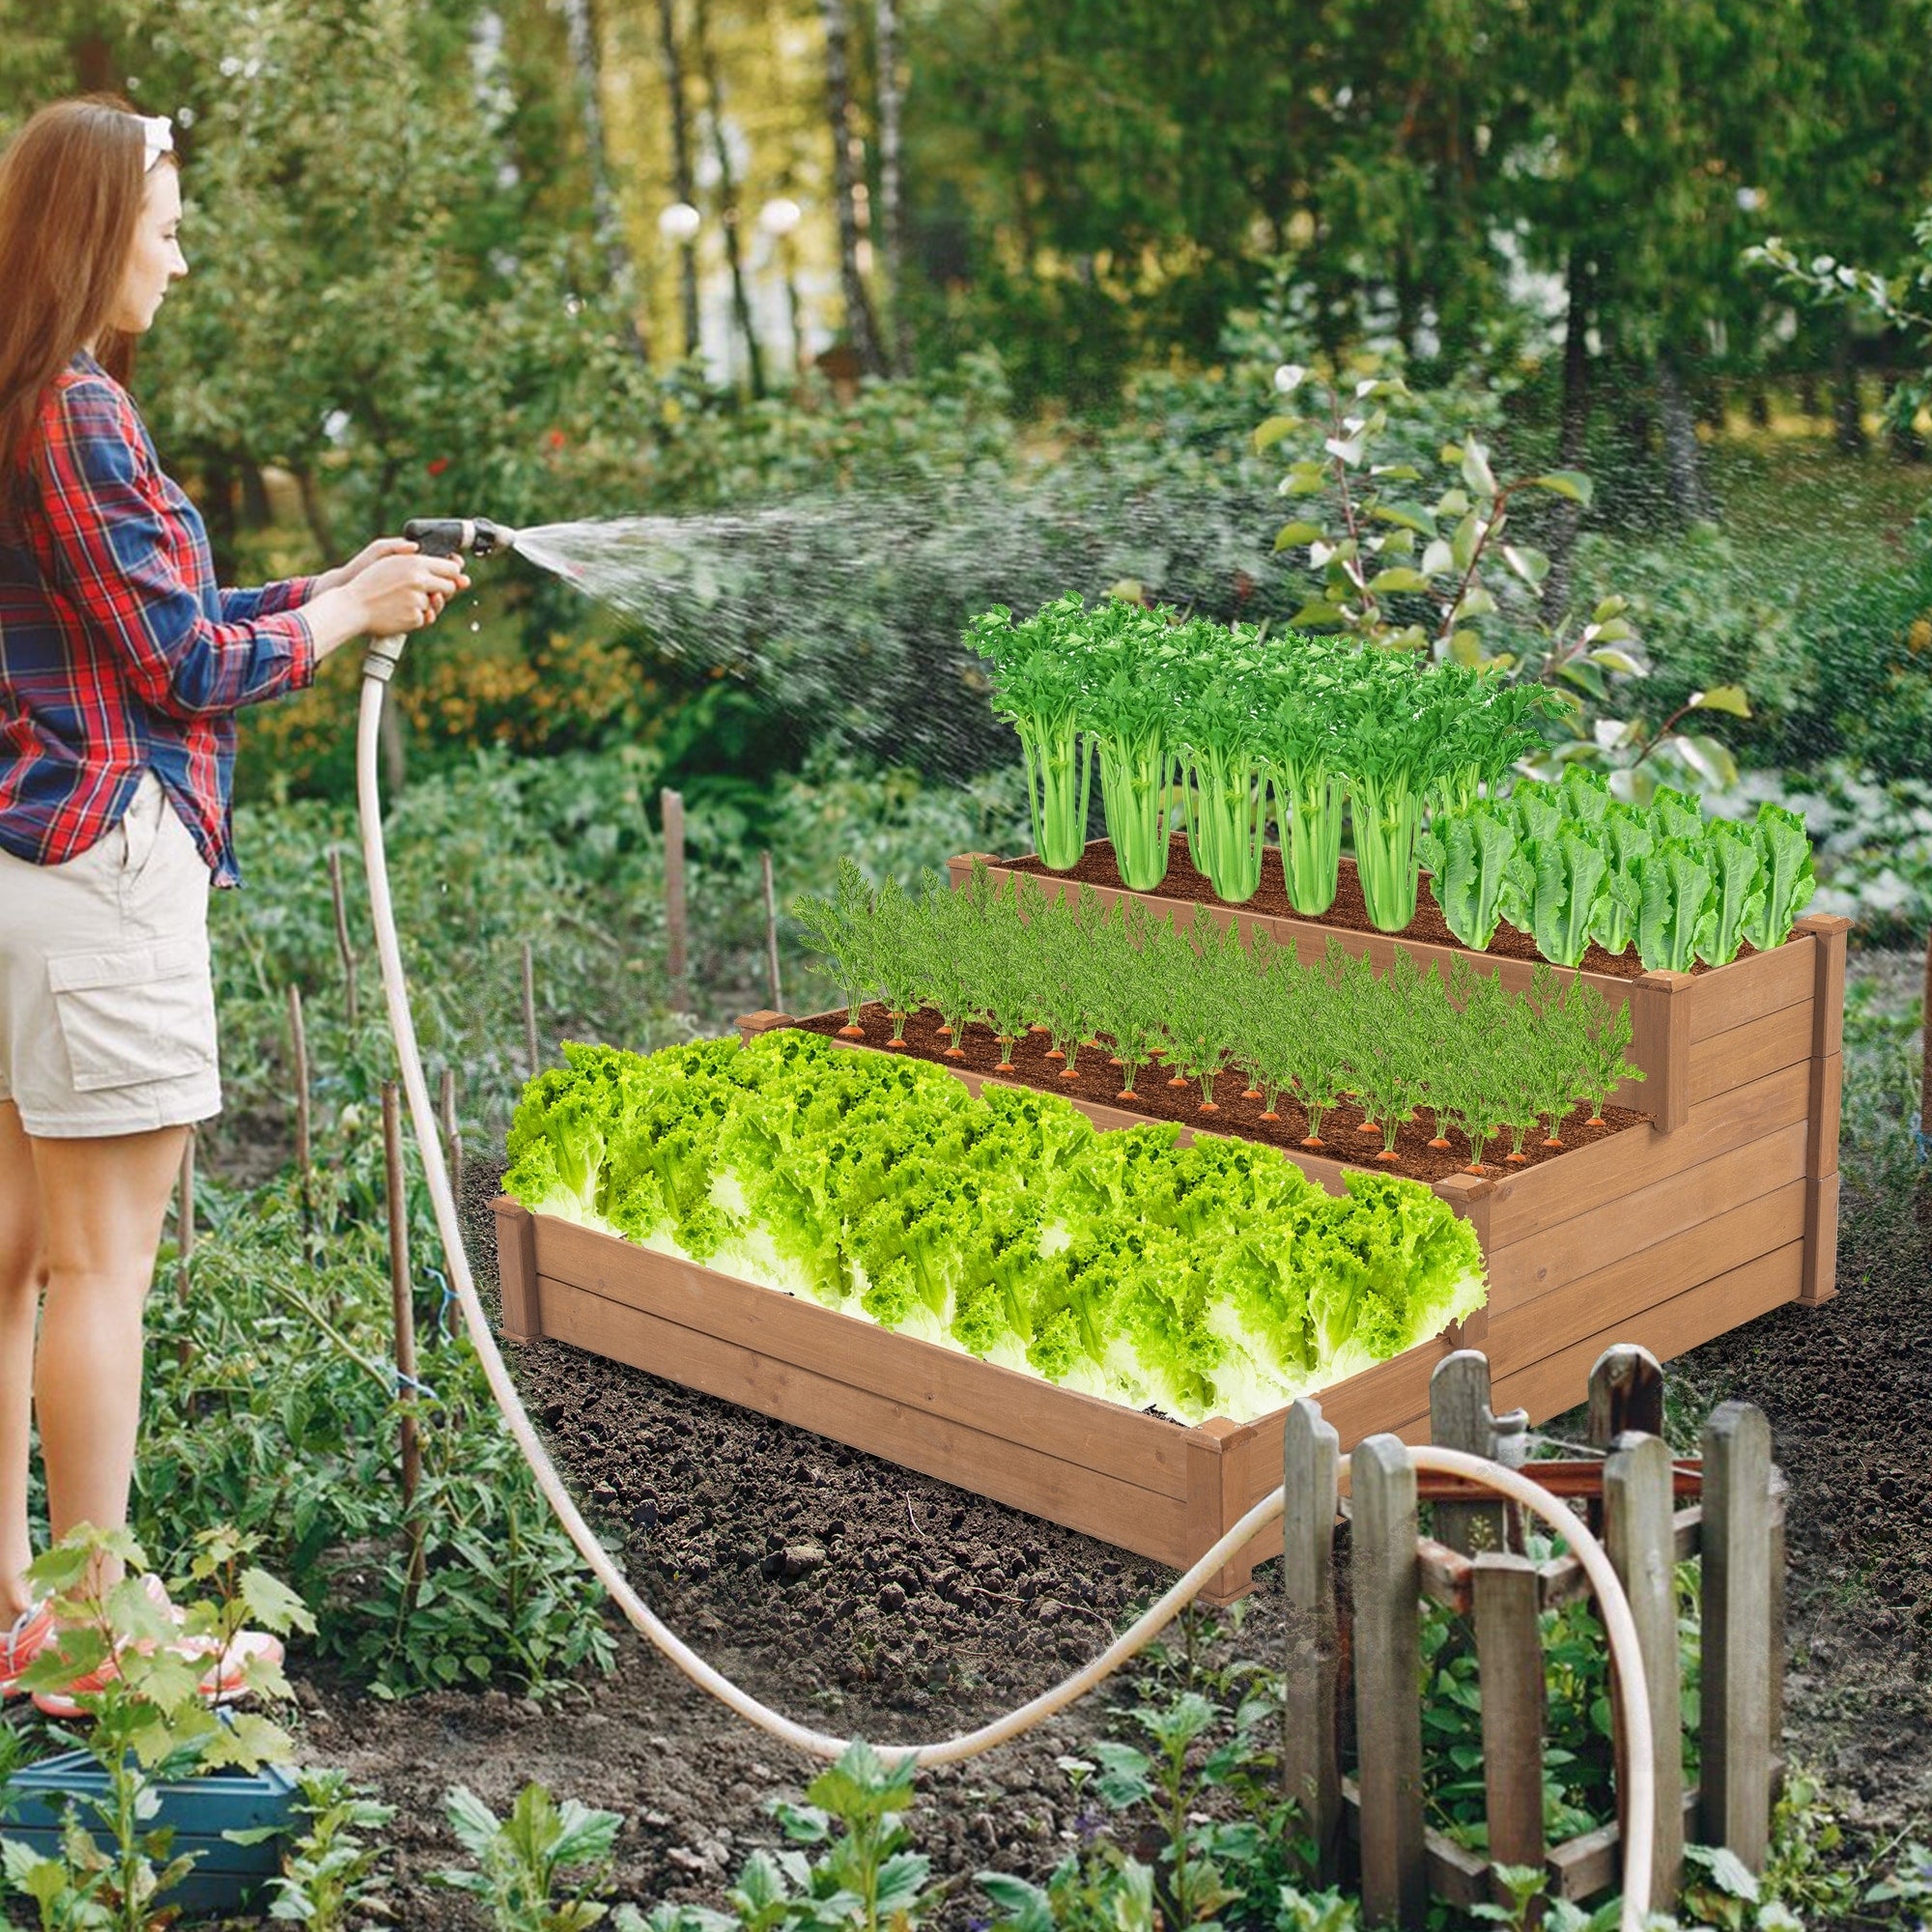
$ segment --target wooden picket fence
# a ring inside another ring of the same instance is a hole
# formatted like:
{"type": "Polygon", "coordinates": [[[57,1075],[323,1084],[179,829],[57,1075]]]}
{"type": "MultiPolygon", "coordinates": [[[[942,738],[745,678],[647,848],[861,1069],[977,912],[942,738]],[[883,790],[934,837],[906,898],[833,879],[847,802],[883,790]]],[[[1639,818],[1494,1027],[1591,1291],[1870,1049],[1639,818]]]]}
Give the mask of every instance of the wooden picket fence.
{"type": "MultiPolygon", "coordinates": [[[[1616,1824],[1551,1845],[1544,1831],[1544,1666],[1539,1613],[1592,1594],[1574,1555],[1537,1563],[1525,1556],[1516,1510],[1451,1477],[1419,1476],[1399,1437],[1372,1436],[1353,1451],[1350,1499],[1338,1499],[1339,1438],[1311,1399],[1294,1404],[1287,1425],[1284,1584],[1289,1615],[1285,1666],[1287,1788],[1301,1801],[1324,1883],[1357,1862],[1367,1923],[1422,1926],[1430,1893],[1456,1905],[1508,1901],[1491,1863],[1545,1868],[1552,1895],[1581,1900],[1619,1883],[1621,1833],[1616,1824]],[[1472,1625],[1479,1681],[1489,1855],[1474,1855],[1426,1824],[1421,1698],[1421,1601],[1448,1605],[1472,1625]],[[1432,1535],[1420,1533],[1421,1504],[1433,1507],[1432,1535]]],[[[1601,1357],[1591,1377],[1590,1440],[1603,1455],[1524,1465],[1530,1476],[1579,1503],[1601,1532],[1635,1614],[1657,1743],[1655,1910],[1676,1897],[1686,1840],[1729,1848],[1753,1871],[1763,1868],[1779,1761],[1783,1654],[1783,1492],[1763,1413],[1747,1404],[1723,1404],[1708,1422],[1700,1461],[1673,1460],[1662,1438],[1662,1371],[1645,1350],[1619,1347],[1601,1357]],[[1686,1789],[1681,1759],[1681,1680],[1673,1567],[1694,1557],[1701,1566],[1701,1784],[1686,1789]]],[[[1492,1414],[1487,1359],[1463,1350],[1438,1364],[1432,1388],[1432,1433],[1435,1443],[1511,1462],[1525,1419],[1492,1414]]],[[[1614,1743],[1620,1790],[1625,1747],[1614,1743]]]]}

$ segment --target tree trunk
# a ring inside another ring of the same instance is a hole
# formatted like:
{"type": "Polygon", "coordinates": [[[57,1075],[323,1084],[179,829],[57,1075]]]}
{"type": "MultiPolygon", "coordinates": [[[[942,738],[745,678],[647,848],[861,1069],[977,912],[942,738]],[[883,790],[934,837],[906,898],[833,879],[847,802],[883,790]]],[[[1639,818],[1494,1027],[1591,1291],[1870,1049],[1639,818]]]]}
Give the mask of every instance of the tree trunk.
{"type": "Polygon", "coordinates": [[[821,0],[826,44],[827,108],[834,152],[834,175],[839,243],[841,282],[846,313],[846,329],[862,372],[877,374],[881,367],[877,330],[860,265],[860,233],[853,155],[848,22],[844,0],[821,0]]]}
{"type": "Polygon", "coordinates": [[[1853,356],[1853,341],[1849,318],[1841,323],[1834,344],[1833,371],[1833,440],[1837,448],[1847,453],[1861,453],[1866,449],[1868,440],[1862,424],[1857,368],[1853,356]]]}
{"type": "MultiPolygon", "coordinates": [[[[696,207],[696,188],[682,59],[673,0],[658,0],[660,44],[669,111],[675,193],[682,203],[696,207]]],[[[680,286],[685,355],[696,356],[701,346],[696,243],[695,239],[680,244],[680,286]]]]}
{"type": "Polygon", "coordinates": [[[1891,393],[1889,399],[1889,445],[1894,457],[1901,461],[1915,463],[1925,462],[1927,455],[1926,440],[1910,416],[1901,414],[1898,394],[1901,384],[1895,381],[1890,385],[1891,393]]]}
{"type": "Polygon", "coordinates": [[[601,46],[592,0],[563,0],[568,43],[577,84],[587,168],[589,172],[594,234],[605,258],[610,288],[622,306],[626,344],[641,360],[647,353],[636,318],[634,266],[622,228],[611,184],[601,104],[601,46]]]}
{"type": "Polygon", "coordinates": [[[738,186],[724,131],[722,90],[717,60],[709,32],[708,0],[695,0],[694,25],[700,71],[705,90],[714,154],[720,170],[719,197],[736,319],[747,349],[750,379],[753,396],[762,399],[766,392],[761,348],[755,329],[744,272],[739,227],[738,186]]]}
{"type": "Polygon", "coordinates": [[[317,548],[327,566],[331,565],[336,556],[336,545],[330,518],[313,469],[304,464],[295,469],[295,473],[304,517],[317,548]]]}
{"type": "MultiPolygon", "coordinates": [[[[1591,295],[1589,263],[1579,247],[1571,251],[1566,273],[1567,305],[1558,460],[1560,469],[1581,469],[1585,464],[1590,410],[1588,337],[1591,295]]],[[[1565,616],[1574,592],[1574,554],[1580,525],[1581,505],[1559,497],[1549,548],[1551,567],[1544,586],[1544,610],[1552,625],[1565,616]]]]}
{"type": "Polygon", "coordinates": [[[1666,469],[1672,499],[1679,515],[1687,524],[1708,520],[1711,514],[1692,412],[1674,360],[1667,352],[1657,358],[1656,376],[1666,469]]]}
{"type": "Polygon", "coordinates": [[[883,248],[892,336],[892,360],[895,374],[909,374],[912,359],[910,327],[905,286],[906,244],[902,169],[901,123],[903,99],[899,76],[898,17],[896,0],[875,0],[881,244],[883,248]]]}

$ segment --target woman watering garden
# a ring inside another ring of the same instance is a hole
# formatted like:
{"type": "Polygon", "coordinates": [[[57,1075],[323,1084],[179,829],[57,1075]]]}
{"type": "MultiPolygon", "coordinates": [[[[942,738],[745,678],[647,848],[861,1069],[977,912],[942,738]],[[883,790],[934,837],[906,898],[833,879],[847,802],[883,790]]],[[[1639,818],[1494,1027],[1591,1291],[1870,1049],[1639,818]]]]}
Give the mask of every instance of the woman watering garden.
{"type": "MultiPolygon", "coordinates": [[[[183,209],[170,124],[101,98],[43,109],[0,157],[0,1697],[55,1635],[51,1610],[29,1600],[29,1418],[39,1421],[51,1534],[125,1524],[141,1397],[144,1302],[187,1130],[221,1108],[207,928],[209,890],[240,883],[229,808],[238,708],[308,688],[321,659],[356,637],[412,631],[433,622],[465,581],[459,565],[387,538],[326,575],[242,590],[217,589],[203,522],[164,470],[126,386],[133,347],[186,267],[178,238],[183,209]]],[[[209,1696],[235,1690],[233,1650],[203,1678],[209,1696]]],[[[44,1709],[71,1714],[71,1699],[42,1694],[44,1709]]]]}

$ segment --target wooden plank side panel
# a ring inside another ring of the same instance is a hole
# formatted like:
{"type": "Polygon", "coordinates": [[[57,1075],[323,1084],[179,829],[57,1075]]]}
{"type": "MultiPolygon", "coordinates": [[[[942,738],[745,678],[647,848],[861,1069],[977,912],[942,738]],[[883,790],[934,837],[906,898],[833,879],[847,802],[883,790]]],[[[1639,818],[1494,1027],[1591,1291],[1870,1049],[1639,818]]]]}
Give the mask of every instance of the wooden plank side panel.
{"type": "Polygon", "coordinates": [[[1815,970],[1813,946],[1807,935],[1795,930],[1793,936],[1774,951],[1740,959],[1720,969],[1693,976],[1690,997],[1692,1044],[1788,1008],[1809,1004],[1814,992],[1815,970]]]}
{"type": "Polygon", "coordinates": [[[1690,1053],[1691,1105],[1702,1103],[1811,1057],[1813,1012],[1809,1003],[1800,1003],[1692,1043],[1690,1053]]]}
{"type": "MultiPolygon", "coordinates": [[[[1513,1372],[1615,1325],[1634,1326],[1656,1305],[1804,1239],[1808,1185],[1801,1179],[1601,1270],[1595,1270],[1532,1303],[1492,1318],[1487,1348],[1493,1377],[1513,1372]]],[[[1634,1333],[1616,1339],[1640,1340],[1634,1333]]]]}
{"type": "Polygon", "coordinates": [[[1586,1398],[1590,1367],[1609,1345],[1631,1341],[1647,1348],[1663,1362],[1799,1296],[1804,1244],[1800,1239],[1580,1340],[1499,1375],[1494,1387],[1496,1406],[1521,1406],[1536,1424],[1576,1406],[1586,1398]]]}
{"type": "Polygon", "coordinates": [[[1668,1136],[1644,1127],[1629,1131],[1521,1174],[1498,1178],[1489,1197],[1490,1236],[1497,1251],[1548,1232],[1576,1215],[1806,1119],[1811,1088],[1809,1062],[1801,1062],[1692,1108],[1686,1125],[1668,1136]]]}
{"type": "MultiPolygon", "coordinates": [[[[1528,1241],[1492,1251],[1488,1258],[1491,1282],[1491,1323],[1585,1275],[1648,1251],[1662,1241],[1701,1227],[1803,1178],[1807,1135],[1806,1123],[1800,1121],[1704,1162],[1680,1171],[1563,1222],[1528,1241]]],[[[1730,1264],[1720,1255],[1707,1275],[1730,1264]]],[[[1731,1257],[1743,1261],[1754,1249],[1731,1257]]]]}
{"type": "Polygon", "coordinates": [[[1099,1469],[1133,1470],[1137,1482],[1179,1499],[1187,1493],[1186,1431],[1177,1425],[912,1337],[895,1334],[858,1318],[546,1215],[534,1217],[539,1274],[692,1329],[705,1332],[828,1378],[970,1427],[997,1415],[1001,1433],[1022,1446],[1099,1469]]]}
{"type": "Polygon", "coordinates": [[[863,1389],[547,1277],[541,1284],[551,1337],[681,1383],[1052,1520],[1172,1567],[1184,1567],[1187,1534],[1185,1500],[1141,1487],[1125,1477],[1084,1466],[863,1389]]]}
{"type": "Polygon", "coordinates": [[[528,1343],[542,1338],[543,1332],[537,1283],[534,1217],[520,1202],[504,1194],[492,1199],[497,1233],[501,1331],[507,1340],[528,1343]]]}

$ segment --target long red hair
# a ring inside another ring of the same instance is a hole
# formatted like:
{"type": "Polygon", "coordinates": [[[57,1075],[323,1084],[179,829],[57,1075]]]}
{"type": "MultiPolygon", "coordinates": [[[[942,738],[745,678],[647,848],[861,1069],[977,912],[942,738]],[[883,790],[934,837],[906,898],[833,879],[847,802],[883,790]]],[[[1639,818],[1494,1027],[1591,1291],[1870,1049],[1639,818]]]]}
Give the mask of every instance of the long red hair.
{"type": "Polygon", "coordinates": [[[5,264],[8,287],[0,307],[0,484],[9,496],[19,486],[45,392],[77,352],[92,343],[104,369],[124,383],[131,370],[133,338],[111,325],[145,195],[146,143],[136,110],[117,97],[99,95],[59,102],[39,110],[0,155],[0,262],[5,264]]]}

